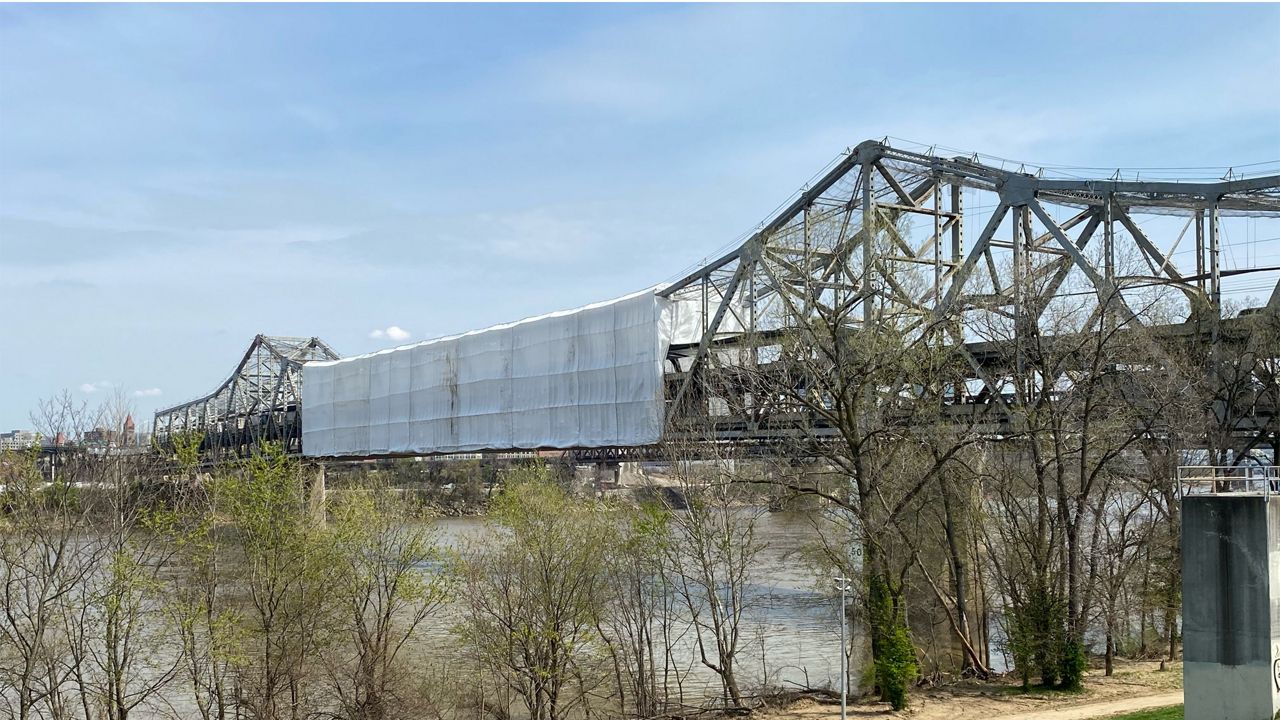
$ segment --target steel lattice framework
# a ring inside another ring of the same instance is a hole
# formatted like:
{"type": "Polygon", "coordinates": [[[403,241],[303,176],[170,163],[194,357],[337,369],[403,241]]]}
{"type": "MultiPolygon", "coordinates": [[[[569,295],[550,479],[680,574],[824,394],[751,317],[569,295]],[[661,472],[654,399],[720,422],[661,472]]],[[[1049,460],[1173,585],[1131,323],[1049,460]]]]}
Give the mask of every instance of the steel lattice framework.
{"type": "Polygon", "coordinates": [[[1004,325],[1010,345],[1040,331],[1047,311],[1066,296],[1094,295],[1093,315],[1079,326],[1096,329],[1109,322],[1152,324],[1144,309],[1159,294],[1181,315],[1158,323],[1162,338],[1264,357],[1251,378],[1258,391],[1237,407],[1218,407],[1219,421],[1250,444],[1273,432],[1279,392],[1274,371],[1280,347],[1258,344],[1253,327],[1280,319],[1280,282],[1270,291],[1264,307],[1247,309],[1238,317],[1223,317],[1223,278],[1280,268],[1250,267],[1222,268],[1223,218],[1280,219],[1280,175],[1205,183],[1189,182],[1045,178],[1042,173],[1006,170],[965,157],[948,158],[896,149],[870,140],[846,152],[828,172],[736,248],[663,289],[663,295],[702,300],[704,328],[698,344],[673,348],[668,383],[668,436],[711,427],[716,439],[748,442],[822,434],[811,418],[790,417],[734,380],[736,368],[768,366],[767,349],[819,318],[865,327],[891,316],[900,328],[960,351],[972,372],[961,387],[981,388],[952,402],[991,406],[1007,396],[1010,377],[1005,351],[966,333],[965,327],[1004,325]]]}
{"type": "Polygon", "coordinates": [[[301,366],[309,360],[339,360],[339,355],[318,338],[268,336],[260,334],[256,336],[233,373],[216,390],[201,398],[158,411],[155,415],[154,433],[157,441],[168,444],[176,434],[198,432],[204,435],[200,450],[207,455],[243,455],[262,442],[281,442],[288,452],[300,453],[301,366]]]}

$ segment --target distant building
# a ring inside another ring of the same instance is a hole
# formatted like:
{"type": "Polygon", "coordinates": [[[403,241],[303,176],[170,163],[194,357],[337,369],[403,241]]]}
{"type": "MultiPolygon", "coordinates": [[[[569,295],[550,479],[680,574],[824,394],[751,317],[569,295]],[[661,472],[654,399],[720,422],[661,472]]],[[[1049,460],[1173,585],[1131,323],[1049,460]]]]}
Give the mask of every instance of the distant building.
{"type": "Polygon", "coordinates": [[[84,432],[81,441],[87,446],[110,447],[130,447],[136,445],[137,441],[136,427],[131,415],[129,413],[119,429],[106,428],[100,426],[84,432]]]}
{"type": "Polygon", "coordinates": [[[40,443],[40,435],[31,431],[15,430],[5,433],[0,433],[0,450],[24,450],[40,443]]]}
{"type": "Polygon", "coordinates": [[[82,436],[82,443],[88,446],[108,446],[114,444],[116,432],[103,427],[97,427],[93,429],[85,431],[82,436]]]}
{"type": "Polygon", "coordinates": [[[121,430],[121,444],[124,446],[132,446],[136,444],[136,430],[134,421],[131,414],[127,414],[121,430]]]}

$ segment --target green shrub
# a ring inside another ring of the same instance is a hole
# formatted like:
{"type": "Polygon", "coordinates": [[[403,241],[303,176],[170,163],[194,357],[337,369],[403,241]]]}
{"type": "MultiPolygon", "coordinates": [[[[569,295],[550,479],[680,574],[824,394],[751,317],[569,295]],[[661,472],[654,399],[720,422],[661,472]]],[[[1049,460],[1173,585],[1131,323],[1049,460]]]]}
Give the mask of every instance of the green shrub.
{"type": "Polygon", "coordinates": [[[1059,687],[1068,690],[1081,690],[1083,686],[1083,676],[1088,664],[1087,654],[1082,644],[1077,638],[1070,637],[1062,643],[1059,665],[1059,687]]]}
{"type": "Polygon", "coordinates": [[[875,681],[880,690],[882,699],[890,703],[895,710],[904,709],[908,703],[908,688],[918,675],[918,666],[910,634],[895,596],[889,584],[881,577],[874,575],[869,580],[869,611],[873,648],[875,681]]]}
{"type": "Polygon", "coordinates": [[[1040,685],[1047,688],[1078,690],[1082,688],[1083,675],[1087,667],[1087,655],[1081,642],[1067,630],[1066,604],[1059,595],[1043,587],[1031,587],[1010,613],[1009,647],[1024,688],[1029,688],[1031,677],[1039,677],[1040,685]]]}
{"type": "Polygon", "coordinates": [[[884,636],[880,655],[875,660],[877,681],[881,687],[883,698],[888,701],[895,710],[901,710],[908,706],[908,687],[918,674],[918,667],[913,646],[907,629],[904,624],[898,623],[884,636]]]}

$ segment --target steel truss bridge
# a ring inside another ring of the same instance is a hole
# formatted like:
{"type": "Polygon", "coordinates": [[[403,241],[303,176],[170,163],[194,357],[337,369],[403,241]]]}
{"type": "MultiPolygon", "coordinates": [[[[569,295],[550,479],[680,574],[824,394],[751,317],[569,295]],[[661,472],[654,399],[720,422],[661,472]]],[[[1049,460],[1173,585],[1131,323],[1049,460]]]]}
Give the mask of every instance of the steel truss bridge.
{"type": "Polygon", "coordinates": [[[339,355],[318,338],[264,336],[256,336],[231,375],[214,391],[200,398],[159,411],[155,415],[154,434],[157,440],[165,443],[178,434],[198,432],[204,436],[202,450],[214,455],[246,455],[256,446],[265,442],[279,442],[290,453],[301,453],[301,367],[308,360],[339,360],[339,355]]]}
{"type": "MultiPolygon", "coordinates": [[[[830,168],[738,246],[662,289],[659,294],[702,303],[703,328],[699,342],[670,347],[667,375],[667,439],[710,437],[743,448],[766,449],[835,434],[820,419],[778,399],[755,394],[743,376],[768,372],[780,341],[819,320],[855,330],[891,321],[899,331],[959,352],[968,370],[946,397],[947,411],[958,418],[982,414],[990,432],[1007,432],[1017,424],[1006,407],[1018,357],[1010,351],[1028,339],[1064,332],[1061,319],[1075,315],[1072,333],[1091,333],[1109,327],[1144,328],[1159,346],[1188,348],[1219,358],[1253,357],[1246,391],[1214,403],[1213,418],[1236,452],[1268,444],[1280,451],[1280,385],[1275,374],[1280,356],[1280,283],[1266,279],[1280,267],[1280,256],[1232,264],[1230,237],[1256,243],[1258,223],[1280,231],[1280,175],[1196,182],[1071,177],[997,167],[973,157],[950,157],[898,149],[869,140],[845,152],[830,168]],[[1241,288],[1264,296],[1254,307],[1232,308],[1223,299],[1241,288]]],[[[157,412],[154,431],[161,441],[177,432],[202,431],[209,452],[242,454],[264,440],[282,441],[292,453],[300,450],[298,379],[301,362],[338,357],[319,339],[257,337],[232,376],[209,396],[157,412]]],[[[659,456],[659,448],[566,449],[582,460],[609,462],[659,456]]],[[[776,380],[803,384],[803,377],[776,380]]]]}

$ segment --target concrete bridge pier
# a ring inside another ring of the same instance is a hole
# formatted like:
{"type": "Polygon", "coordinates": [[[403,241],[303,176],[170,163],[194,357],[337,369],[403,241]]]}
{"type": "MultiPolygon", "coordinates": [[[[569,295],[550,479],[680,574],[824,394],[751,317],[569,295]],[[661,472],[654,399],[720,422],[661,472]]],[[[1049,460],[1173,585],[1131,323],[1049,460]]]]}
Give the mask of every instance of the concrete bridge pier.
{"type": "Polygon", "coordinates": [[[597,485],[611,486],[618,486],[620,478],[621,464],[617,462],[598,462],[596,465],[596,477],[597,485]]]}
{"type": "Polygon", "coordinates": [[[1280,496],[1266,492],[1184,496],[1182,503],[1183,609],[1185,716],[1188,720],[1266,720],[1279,717],[1280,705],[1280,496]]]}

